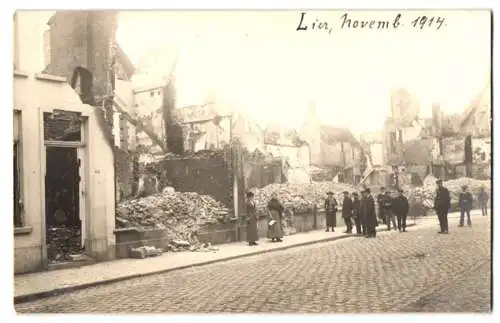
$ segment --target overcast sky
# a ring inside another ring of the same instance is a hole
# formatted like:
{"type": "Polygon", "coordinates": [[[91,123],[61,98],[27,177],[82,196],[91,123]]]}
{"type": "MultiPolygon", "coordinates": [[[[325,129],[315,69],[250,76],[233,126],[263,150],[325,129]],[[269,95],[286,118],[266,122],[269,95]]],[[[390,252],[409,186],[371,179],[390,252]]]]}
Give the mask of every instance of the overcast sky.
{"type": "MultiPolygon", "coordinates": [[[[445,113],[461,112],[486,84],[490,73],[490,13],[486,11],[409,11],[403,14],[402,22],[406,26],[396,30],[340,29],[342,11],[325,11],[307,12],[306,19],[312,21],[317,17],[333,26],[332,32],[296,32],[301,12],[291,11],[129,11],[120,13],[117,39],[134,64],[152,48],[170,47],[179,52],[177,80],[179,105],[195,104],[211,93],[224,100],[233,102],[263,121],[276,120],[291,126],[300,126],[309,103],[316,102],[318,113],[324,123],[350,127],[356,133],[380,129],[390,110],[390,94],[392,89],[403,87],[420,99],[422,116],[430,116],[432,102],[440,102],[445,113]],[[428,17],[445,17],[445,24],[438,31],[435,24],[422,30],[409,27],[412,19],[424,15],[428,17]]],[[[363,20],[391,20],[398,12],[376,11],[348,11],[349,18],[363,20]]]]}

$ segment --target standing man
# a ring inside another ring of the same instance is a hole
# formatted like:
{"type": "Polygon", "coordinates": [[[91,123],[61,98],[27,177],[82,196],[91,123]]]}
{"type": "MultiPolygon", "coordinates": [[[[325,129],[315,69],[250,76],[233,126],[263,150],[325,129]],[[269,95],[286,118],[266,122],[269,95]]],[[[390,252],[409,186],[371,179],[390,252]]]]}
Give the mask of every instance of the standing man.
{"type": "Polygon", "coordinates": [[[364,217],[366,222],[367,230],[366,238],[376,237],[376,227],[377,221],[375,209],[375,202],[373,197],[369,188],[364,189],[364,202],[363,209],[364,217]]]}
{"type": "Polygon", "coordinates": [[[403,190],[399,189],[398,191],[398,195],[394,200],[393,198],[392,207],[392,212],[396,215],[397,219],[397,224],[399,232],[406,232],[406,221],[409,210],[409,204],[408,200],[403,194],[403,190]]]}
{"type": "Polygon", "coordinates": [[[484,186],[482,186],[480,190],[480,192],[478,196],[478,202],[481,209],[482,213],[483,216],[487,216],[487,209],[488,201],[489,197],[485,190],[484,186]]]}
{"type": "Polygon", "coordinates": [[[436,180],[437,187],[436,194],[434,202],[434,210],[436,211],[440,225],[440,231],[437,233],[448,234],[448,212],[450,208],[451,204],[451,199],[449,191],[444,187],[441,179],[436,180]]]}
{"type": "Polygon", "coordinates": [[[459,196],[460,218],[459,228],[464,226],[464,219],[466,213],[467,215],[467,223],[469,227],[472,225],[470,216],[470,212],[472,208],[473,199],[472,194],[468,191],[468,187],[466,185],[462,186],[462,191],[459,196]]]}
{"type": "Polygon", "coordinates": [[[386,223],[389,232],[391,229],[391,221],[393,226],[394,230],[396,230],[396,222],[394,213],[392,211],[392,198],[389,191],[385,191],[385,193],[382,202],[383,203],[382,207],[384,211],[386,223]]]}
{"type": "Polygon", "coordinates": [[[346,231],[343,233],[352,233],[353,226],[352,222],[353,202],[349,196],[349,192],[345,191],[343,193],[344,199],[343,197],[342,208],[342,216],[346,225],[346,231]]]}
{"type": "Polygon", "coordinates": [[[385,224],[386,224],[386,217],[384,205],[385,203],[385,187],[381,187],[380,189],[380,193],[377,195],[378,211],[379,211],[378,216],[381,221],[382,219],[382,223],[385,224]]]}
{"type": "Polygon", "coordinates": [[[328,193],[327,191],[327,198],[324,205],[325,210],[326,214],[326,232],[329,232],[330,227],[331,228],[333,233],[336,225],[337,202],[333,195],[333,192],[329,191],[328,193]]]}
{"type": "Polygon", "coordinates": [[[353,211],[352,213],[356,228],[356,234],[359,235],[365,234],[364,226],[363,228],[362,226],[362,222],[360,208],[360,201],[357,192],[353,192],[352,195],[352,206],[353,211]]]}
{"type": "Polygon", "coordinates": [[[364,235],[366,236],[367,234],[367,229],[365,213],[365,203],[366,201],[364,191],[367,188],[362,188],[362,189],[360,192],[361,196],[359,204],[359,217],[361,221],[361,226],[363,234],[364,235]]]}

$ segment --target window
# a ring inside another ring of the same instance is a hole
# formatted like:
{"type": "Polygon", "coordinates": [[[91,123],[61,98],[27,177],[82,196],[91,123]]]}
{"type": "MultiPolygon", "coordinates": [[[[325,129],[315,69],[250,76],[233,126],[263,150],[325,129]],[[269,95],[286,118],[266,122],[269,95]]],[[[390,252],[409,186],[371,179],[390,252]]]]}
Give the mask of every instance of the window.
{"type": "Polygon", "coordinates": [[[23,224],[22,211],[22,192],[21,188],[22,182],[21,183],[20,152],[20,114],[15,112],[14,117],[14,123],[13,128],[14,132],[13,155],[13,187],[14,195],[13,193],[14,217],[14,227],[22,227],[24,223],[23,224]]]}

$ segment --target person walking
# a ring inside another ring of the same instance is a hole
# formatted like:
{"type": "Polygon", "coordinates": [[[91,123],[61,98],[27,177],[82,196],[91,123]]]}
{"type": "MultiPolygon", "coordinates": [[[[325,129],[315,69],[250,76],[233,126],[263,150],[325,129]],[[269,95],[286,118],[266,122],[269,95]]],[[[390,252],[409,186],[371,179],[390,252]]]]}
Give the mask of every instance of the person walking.
{"type": "Polygon", "coordinates": [[[284,209],[283,205],[279,202],[277,197],[277,193],[273,193],[270,200],[267,205],[268,209],[268,228],[267,237],[273,242],[281,242],[284,235],[282,225],[284,209]]]}
{"type": "Polygon", "coordinates": [[[348,234],[352,233],[353,226],[352,219],[353,206],[353,202],[349,196],[349,192],[344,190],[343,194],[344,198],[343,197],[342,208],[342,216],[346,225],[346,231],[343,233],[348,233],[348,234]]]}
{"type": "Polygon", "coordinates": [[[328,193],[327,191],[327,197],[325,201],[324,206],[326,214],[326,230],[324,231],[329,232],[330,227],[331,228],[333,233],[336,226],[336,215],[338,203],[337,202],[333,195],[333,192],[329,191],[328,193]]]}
{"type": "Polygon", "coordinates": [[[450,195],[449,190],[444,187],[441,178],[436,181],[437,188],[434,203],[434,209],[438,217],[439,222],[440,226],[440,230],[438,233],[444,234],[448,234],[448,212],[450,208],[451,204],[451,199],[450,195]]]}
{"type": "Polygon", "coordinates": [[[365,233],[362,223],[360,208],[360,202],[361,202],[358,196],[357,192],[353,192],[352,195],[352,216],[354,220],[356,228],[356,234],[359,235],[364,235],[365,233]]]}
{"type": "Polygon", "coordinates": [[[406,232],[406,221],[409,210],[409,204],[408,200],[403,194],[403,190],[399,189],[397,194],[398,194],[396,198],[393,199],[392,204],[392,212],[396,215],[397,219],[397,225],[399,232],[406,232]]]}
{"type": "Polygon", "coordinates": [[[246,208],[247,216],[247,227],[246,229],[247,239],[249,246],[254,246],[258,245],[257,241],[258,241],[257,217],[256,210],[256,205],[254,199],[254,193],[248,191],[247,196],[246,208]]]}
{"type": "Polygon", "coordinates": [[[470,216],[470,212],[472,208],[473,199],[472,194],[468,191],[468,187],[465,185],[463,186],[462,187],[462,191],[459,196],[460,218],[459,227],[463,227],[464,225],[464,221],[465,213],[467,216],[467,223],[469,227],[472,225],[470,216]]]}
{"type": "Polygon", "coordinates": [[[382,204],[383,214],[385,214],[385,223],[386,221],[388,231],[391,231],[391,223],[394,230],[397,230],[395,216],[392,210],[392,198],[389,191],[385,191],[385,193],[382,200],[383,206],[382,204]]]}
{"type": "Polygon", "coordinates": [[[376,237],[376,227],[377,219],[375,209],[375,202],[370,189],[366,188],[363,192],[364,196],[363,209],[364,217],[366,222],[367,230],[366,238],[376,237]]]}
{"type": "Polygon", "coordinates": [[[489,196],[485,190],[484,186],[482,186],[478,195],[478,203],[481,209],[482,213],[483,216],[487,216],[488,212],[487,212],[489,196]]]}

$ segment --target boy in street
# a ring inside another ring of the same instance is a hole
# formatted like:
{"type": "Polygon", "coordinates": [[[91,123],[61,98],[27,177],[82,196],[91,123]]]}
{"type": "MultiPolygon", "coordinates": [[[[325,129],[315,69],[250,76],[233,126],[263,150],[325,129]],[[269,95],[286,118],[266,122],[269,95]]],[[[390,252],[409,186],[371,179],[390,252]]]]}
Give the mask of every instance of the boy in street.
{"type": "Polygon", "coordinates": [[[487,210],[488,201],[489,197],[487,193],[486,192],[484,187],[481,187],[480,192],[478,196],[478,202],[481,209],[482,213],[483,216],[487,216],[488,213],[487,210]]]}
{"type": "Polygon", "coordinates": [[[462,191],[459,196],[460,218],[459,228],[464,226],[464,219],[466,213],[467,215],[467,223],[469,227],[472,225],[470,216],[470,212],[472,208],[473,199],[472,194],[468,191],[468,187],[466,185],[462,186],[462,191]]]}

